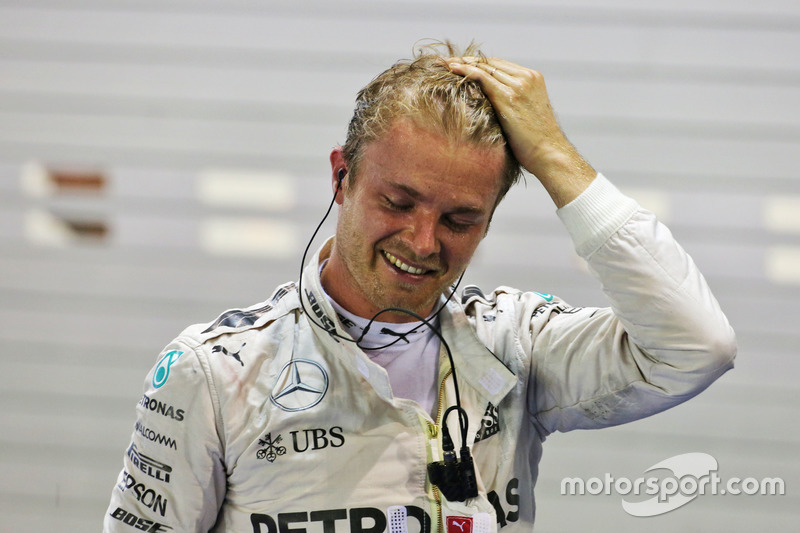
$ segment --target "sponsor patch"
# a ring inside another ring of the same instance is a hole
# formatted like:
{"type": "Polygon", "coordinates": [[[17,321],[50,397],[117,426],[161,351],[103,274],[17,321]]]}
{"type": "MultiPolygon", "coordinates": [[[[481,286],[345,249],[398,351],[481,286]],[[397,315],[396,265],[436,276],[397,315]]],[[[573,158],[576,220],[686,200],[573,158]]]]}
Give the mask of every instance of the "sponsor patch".
{"type": "Polygon", "coordinates": [[[163,518],[167,512],[168,499],[164,496],[141,482],[137,482],[135,478],[124,469],[118,487],[121,492],[129,491],[135,496],[136,500],[152,510],[158,512],[163,518]]]}
{"type": "Polygon", "coordinates": [[[471,517],[453,516],[447,516],[446,523],[447,533],[472,533],[472,527],[473,523],[471,517]]]}
{"type": "Polygon", "coordinates": [[[134,442],[132,443],[127,451],[127,456],[135,467],[145,474],[159,481],[169,483],[172,470],[171,466],[167,465],[139,452],[134,442]]]}
{"type": "Polygon", "coordinates": [[[326,393],[328,386],[328,375],[324,368],[317,362],[306,359],[294,359],[285,364],[279,375],[270,398],[273,403],[282,410],[289,412],[303,411],[315,406],[322,400],[326,393]]]}
{"type": "Polygon", "coordinates": [[[474,443],[486,439],[498,433],[499,431],[499,421],[498,408],[491,403],[489,403],[481,421],[481,427],[477,433],[474,443]]]}
{"type": "Polygon", "coordinates": [[[184,409],[176,409],[172,406],[151,398],[146,395],[143,395],[139,403],[139,405],[152,412],[157,413],[177,421],[183,421],[185,413],[184,409]]]}
{"type": "Polygon", "coordinates": [[[182,351],[173,350],[166,353],[157,364],[153,374],[152,384],[154,388],[160,388],[166,383],[169,377],[170,369],[171,365],[176,362],[183,353],[182,351]]]}
{"type": "Polygon", "coordinates": [[[247,343],[243,343],[238,351],[234,352],[230,351],[222,345],[216,345],[212,347],[212,353],[221,353],[232,358],[236,361],[243,367],[245,365],[239,355],[246,344],[247,343]]]}
{"type": "Polygon", "coordinates": [[[144,426],[141,422],[137,421],[135,427],[136,432],[149,441],[157,443],[177,451],[177,442],[172,438],[157,432],[144,426]]]}
{"type": "Polygon", "coordinates": [[[174,529],[172,527],[144,518],[140,517],[119,507],[110,514],[111,517],[125,524],[138,530],[150,533],[159,533],[174,529]]]}
{"type": "Polygon", "coordinates": [[[282,437],[279,433],[273,440],[271,433],[267,433],[263,439],[259,439],[258,443],[261,448],[256,453],[256,459],[265,459],[272,464],[278,457],[286,454],[286,447],[281,445],[282,437]]]}

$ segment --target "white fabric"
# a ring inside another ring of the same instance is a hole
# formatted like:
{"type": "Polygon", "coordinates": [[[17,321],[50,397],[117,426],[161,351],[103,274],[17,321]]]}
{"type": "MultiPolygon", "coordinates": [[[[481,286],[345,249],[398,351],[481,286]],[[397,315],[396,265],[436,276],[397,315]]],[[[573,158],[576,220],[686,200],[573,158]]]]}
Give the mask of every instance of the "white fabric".
{"type": "MultiPolygon", "coordinates": [[[[394,396],[410,399],[420,404],[432,417],[437,407],[440,340],[431,329],[421,321],[409,322],[403,324],[373,321],[366,335],[362,335],[370,320],[357,316],[345,309],[326,293],[327,298],[336,312],[345,330],[354,339],[360,339],[359,345],[371,361],[381,366],[387,371],[394,396]]],[[[431,326],[437,327],[438,321],[435,317],[426,317],[431,326]]]]}

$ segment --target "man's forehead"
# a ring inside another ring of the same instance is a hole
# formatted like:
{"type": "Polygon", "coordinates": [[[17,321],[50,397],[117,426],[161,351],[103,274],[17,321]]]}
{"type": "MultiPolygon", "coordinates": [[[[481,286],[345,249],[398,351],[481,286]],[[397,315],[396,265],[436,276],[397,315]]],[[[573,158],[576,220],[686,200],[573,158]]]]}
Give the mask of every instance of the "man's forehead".
{"type": "Polygon", "coordinates": [[[503,147],[477,145],[470,141],[455,141],[427,128],[420,127],[410,121],[397,121],[383,136],[367,145],[357,171],[356,186],[363,180],[370,183],[369,187],[391,188],[412,198],[445,198],[438,193],[449,191],[453,193],[453,207],[465,211],[485,211],[494,207],[502,187],[505,167],[505,151],[503,147]],[[492,199],[491,208],[486,205],[486,198],[492,199]],[[473,194],[464,194],[470,190],[473,194]]]}
{"type": "Polygon", "coordinates": [[[500,177],[507,162],[507,153],[503,144],[491,143],[480,143],[468,138],[465,134],[459,135],[449,134],[417,117],[403,116],[395,119],[391,122],[381,135],[366,145],[365,152],[369,152],[370,147],[378,146],[382,148],[379,155],[383,158],[389,158],[402,161],[406,159],[415,160],[419,150],[426,150],[437,152],[443,157],[454,153],[469,154],[476,154],[480,160],[480,167],[484,169],[496,166],[500,177]]]}

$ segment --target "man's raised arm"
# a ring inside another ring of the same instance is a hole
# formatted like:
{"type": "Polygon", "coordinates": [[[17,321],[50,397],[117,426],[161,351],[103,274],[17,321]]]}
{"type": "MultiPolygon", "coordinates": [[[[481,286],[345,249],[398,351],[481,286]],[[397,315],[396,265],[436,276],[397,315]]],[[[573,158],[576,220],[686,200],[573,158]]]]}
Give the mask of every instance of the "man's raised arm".
{"type": "Polygon", "coordinates": [[[538,72],[499,58],[449,58],[448,63],[453,72],[478,81],[495,109],[509,145],[520,164],[540,181],[559,209],[569,203],[588,187],[597,174],[590,164],[583,158],[565,136],[556,119],[547,93],[543,76],[538,72]]]}

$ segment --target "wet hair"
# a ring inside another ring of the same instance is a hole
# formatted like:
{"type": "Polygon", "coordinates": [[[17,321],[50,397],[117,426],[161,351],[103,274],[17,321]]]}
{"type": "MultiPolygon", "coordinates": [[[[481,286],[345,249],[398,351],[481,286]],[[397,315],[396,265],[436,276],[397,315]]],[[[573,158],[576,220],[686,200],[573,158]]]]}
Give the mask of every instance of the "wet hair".
{"type": "Polygon", "coordinates": [[[454,142],[468,142],[480,147],[504,146],[506,155],[501,186],[495,206],[503,198],[512,185],[519,181],[522,171],[505,138],[494,109],[477,81],[469,80],[450,71],[445,58],[469,56],[486,60],[473,42],[462,53],[451,42],[434,42],[418,46],[413,60],[401,60],[375,78],[357,94],[354,112],[349,125],[343,152],[352,184],[367,145],[381,137],[400,118],[410,118],[416,126],[435,132],[454,142]]]}

